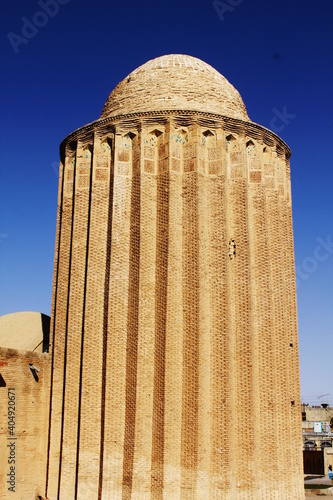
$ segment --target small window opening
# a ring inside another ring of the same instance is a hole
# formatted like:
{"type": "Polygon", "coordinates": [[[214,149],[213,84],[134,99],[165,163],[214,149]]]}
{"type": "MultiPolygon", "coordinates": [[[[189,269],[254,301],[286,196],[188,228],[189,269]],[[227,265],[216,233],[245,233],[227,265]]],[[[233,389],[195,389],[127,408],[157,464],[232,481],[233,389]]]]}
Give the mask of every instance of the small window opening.
{"type": "Polygon", "coordinates": [[[162,131],[158,129],[154,129],[154,130],[150,132],[150,134],[155,135],[156,137],[160,137],[158,136],[162,135],[163,132],[162,131]]]}
{"type": "Polygon", "coordinates": [[[0,375],[0,387],[6,387],[6,383],[1,374],[0,375]]]}
{"type": "Polygon", "coordinates": [[[134,133],[130,131],[130,133],[129,131],[126,135],[125,133],[125,138],[127,138],[131,140],[133,140],[136,135],[135,133],[134,135],[134,133]]]}
{"type": "Polygon", "coordinates": [[[290,347],[292,348],[293,347],[293,343],[290,343],[290,347]]]}
{"type": "Polygon", "coordinates": [[[234,141],[236,140],[234,136],[232,134],[228,134],[230,135],[226,136],[226,140],[229,142],[234,141]]]}
{"type": "Polygon", "coordinates": [[[295,402],[293,399],[291,402],[291,406],[295,406],[295,402]]]}
{"type": "Polygon", "coordinates": [[[305,422],[306,420],[306,412],[302,412],[302,421],[305,422]]]}
{"type": "Polygon", "coordinates": [[[203,135],[206,137],[213,136],[215,135],[211,130],[207,129],[207,130],[203,132],[203,135]]]}

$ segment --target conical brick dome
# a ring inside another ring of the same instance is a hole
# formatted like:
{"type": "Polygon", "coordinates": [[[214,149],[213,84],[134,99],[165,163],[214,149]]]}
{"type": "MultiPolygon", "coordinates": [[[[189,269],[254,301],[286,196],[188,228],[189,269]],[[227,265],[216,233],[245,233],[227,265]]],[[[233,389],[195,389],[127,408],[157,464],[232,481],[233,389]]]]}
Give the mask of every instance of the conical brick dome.
{"type": "Polygon", "coordinates": [[[117,85],[108,98],[103,109],[101,119],[136,112],[141,112],[175,110],[187,110],[214,113],[233,118],[249,121],[245,106],[239,92],[216,70],[211,66],[197,58],[185,55],[165,55],[149,61],[135,70],[117,85]]]}

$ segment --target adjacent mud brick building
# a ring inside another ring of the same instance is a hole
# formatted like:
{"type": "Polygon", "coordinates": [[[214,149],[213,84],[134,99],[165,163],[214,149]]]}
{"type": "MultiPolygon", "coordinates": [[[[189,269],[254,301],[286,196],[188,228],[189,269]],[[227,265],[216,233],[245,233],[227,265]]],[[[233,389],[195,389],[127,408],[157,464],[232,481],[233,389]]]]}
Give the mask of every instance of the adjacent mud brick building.
{"type": "Polygon", "coordinates": [[[51,325],[51,397],[45,494],[50,499],[108,500],[119,499],[203,500],[210,499],[304,499],[296,305],[289,157],[290,149],[277,135],[250,120],[238,91],[212,67],[195,58],[182,55],[169,55],[152,60],[135,70],[114,89],[107,100],[100,119],[70,134],[61,145],[60,181],[51,325]]]}
{"type": "Polygon", "coordinates": [[[35,312],[21,312],[0,316],[0,496],[1,500],[21,499],[28,500],[35,500],[37,494],[45,493],[45,482],[47,458],[49,415],[50,383],[50,358],[48,353],[49,343],[49,317],[35,312]]]}

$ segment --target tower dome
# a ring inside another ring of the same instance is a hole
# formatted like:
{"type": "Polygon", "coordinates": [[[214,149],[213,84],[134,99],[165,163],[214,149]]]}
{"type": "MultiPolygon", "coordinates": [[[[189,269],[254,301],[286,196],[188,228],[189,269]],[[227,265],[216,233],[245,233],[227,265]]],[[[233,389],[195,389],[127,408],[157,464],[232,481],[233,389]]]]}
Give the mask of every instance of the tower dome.
{"type": "Polygon", "coordinates": [[[233,118],[249,121],[245,106],[239,92],[231,85],[227,79],[211,66],[197,58],[186,55],[176,55],[172,54],[159,57],[149,61],[132,72],[116,86],[109,96],[104,106],[101,117],[104,118],[136,112],[162,111],[173,110],[187,110],[214,113],[233,118]]]}

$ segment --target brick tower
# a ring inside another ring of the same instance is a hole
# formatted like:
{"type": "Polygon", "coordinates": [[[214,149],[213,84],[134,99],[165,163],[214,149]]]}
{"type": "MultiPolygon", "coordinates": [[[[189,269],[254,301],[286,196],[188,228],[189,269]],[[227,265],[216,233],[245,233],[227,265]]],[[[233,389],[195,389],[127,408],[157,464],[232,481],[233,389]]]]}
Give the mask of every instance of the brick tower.
{"type": "Polygon", "coordinates": [[[107,100],[100,119],[70,134],[61,145],[60,180],[52,311],[52,363],[47,495],[51,500],[176,499],[303,499],[303,485],[297,326],[289,159],[290,149],[276,134],[250,120],[238,91],[212,67],[195,58],[182,55],[169,55],[152,60],[135,70],[114,89],[107,100]]]}

